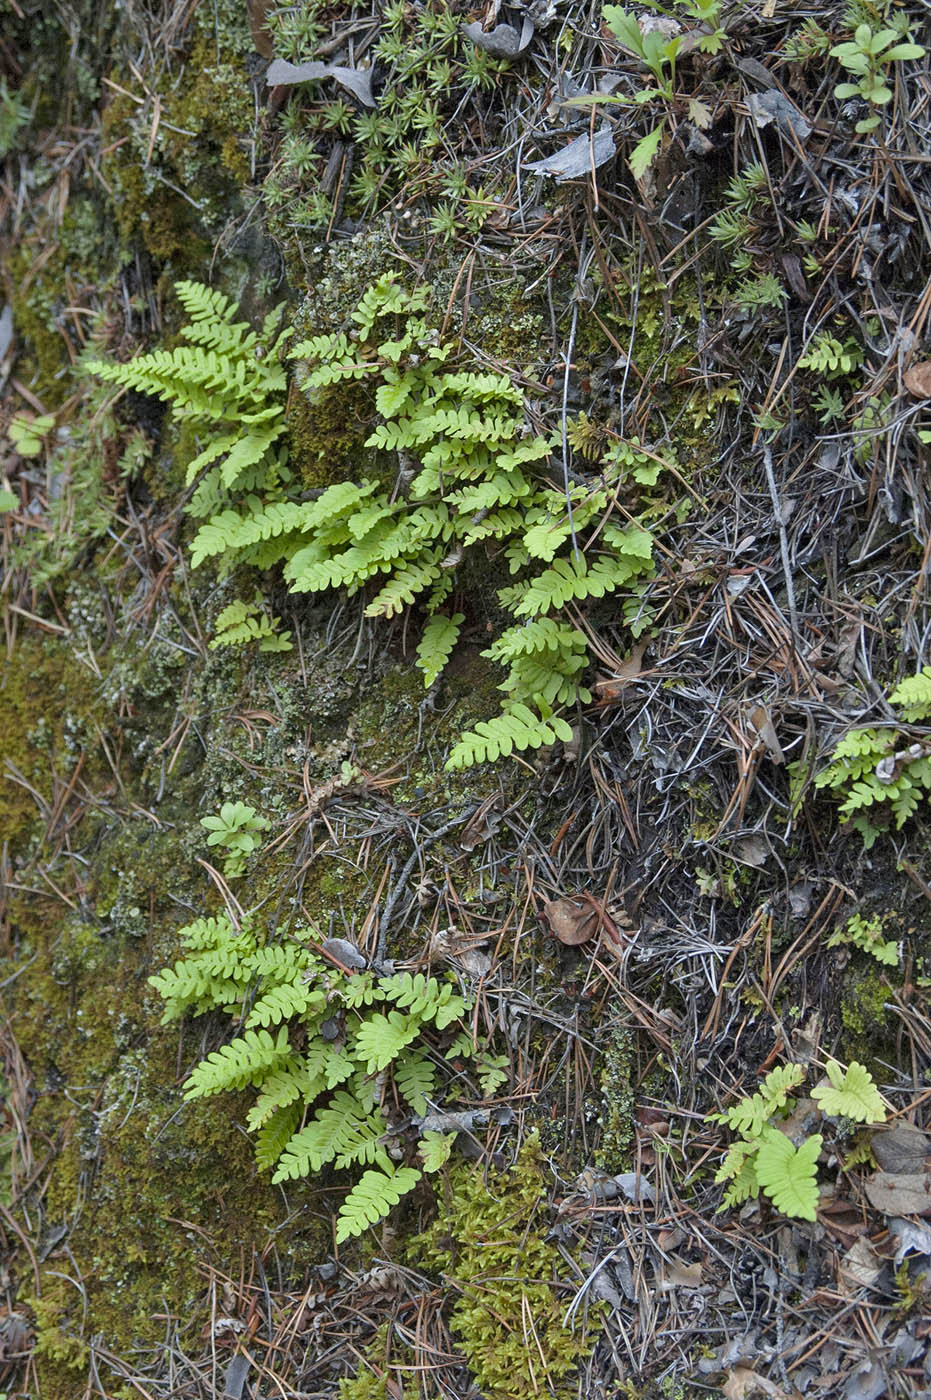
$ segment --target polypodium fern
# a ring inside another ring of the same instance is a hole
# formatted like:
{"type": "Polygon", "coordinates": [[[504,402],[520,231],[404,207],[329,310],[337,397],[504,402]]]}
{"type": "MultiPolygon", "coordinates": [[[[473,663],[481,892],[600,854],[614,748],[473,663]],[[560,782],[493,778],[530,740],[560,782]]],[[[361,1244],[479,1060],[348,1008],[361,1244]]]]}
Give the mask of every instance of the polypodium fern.
{"type": "MultiPolygon", "coordinates": [[[[880,729],[869,728],[851,731],[836,744],[828,763],[814,778],[815,788],[829,790],[842,799],[839,810],[841,822],[848,822],[859,831],[868,850],[892,820],[898,830],[913,815],[923,798],[931,789],[931,743],[927,736],[900,728],[885,727],[880,729]]],[[[906,678],[889,694],[889,702],[900,711],[903,722],[918,723],[931,719],[931,666],[906,678]]]]}
{"type": "Polygon", "coordinates": [[[372,970],[344,970],[313,947],[307,929],[281,942],[264,943],[249,917],[238,930],[223,917],[197,920],[180,933],[186,955],[149,981],[167,1002],[163,1020],[175,1019],[189,1009],[199,1013],[221,1007],[246,1026],[239,1035],[195,1065],[184,1084],[185,1098],[191,1100],[253,1085],[258,1093],[245,1121],[255,1136],[257,1165],[280,1184],[329,1168],[338,1171],[369,1167],[340,1210],[337,1236],[343,1240],[372,1224],[420,1178],[419,1170],[394,1166],[386,1144],[400,1141],[401,1128],[391,1128],[384,1108],[401,1104],[417,1120],[436,1105],[440,1066],[448,1039],[461,1034],[471,1043],[461,1023],[471,1006],[449,980],[408,973],[377,977],[372,970]]]}
{"type": "MultiPolygon", "coordinates": [[[[796,1145],[778,1126],[779,1119],[791,1109],[790,1090],[799,1086],[806,1076],[801,1065],[788,1065],[770,1071],[757,1094],[742,1099],[725,1112],[709,1115],[709,1121],[726,1124],[739,1133],[741,1137],[730,1145],[714,1181],[727,1184],[720,1209],[725,1209],[757,1197],[762,1189],[779,1211],[787,1216],[814,1221],[818,1204],[817,1165],[823,1144],[822,1134],[813,1134],[796,1145]]],[[[812,1096],[823,1114],[841,1114],[861,1122],[883,1122],[886,1110],[866,1068],[853,1062],[845,1073],[835,1061],[829,1061],[826,1068],[830,1084],[813,1089],[812,1096]]]]}
{"type": "MultiPolygon", "coordinates": [[[[281,562],[288,587],[296,593],[369,590],[367,616],[391,618],[417,605],[428,616],[417,658],[429,687],[448,663],[461,623],[440,612],[469,561],[483,569],[490,549],[500,556],[518,581],[499,590],[499,602],[518,619],[535,619],[631,587],[652,573],[652,534],[640,524],[614,515],[619,477],[613,457],[607,475],[566,486],[549,459],[561,435],[530,433],[519,388],[504,374],[447,365],[453,352],[426,320],[427,290],[407,291],[389,274],[366,291],[350,317],[354,329],[306,337],[292,351],[302,389],[314,401],[346,382],[370,384],[374,421],[364,443],[371,465],[352,480],[334,483],[316,501],[297,501],[283,441],[284,338],[269,322],[259,336],[237,320],[230,300],[195,283],[179,283],[179,295],[192,320],[182,331],[188,345],[116,366],[94,366],[105,378],[165,397],[185,416],[214,426],[214,434],[190,464],[190,474],[201,477],[187,509],[202,522],[192,544],[192,564],[215,559],[223,572],[239,564],[265,568],[281,562]],[[534,560],[549,566],[534,575],[534,560]]],[[[464,737],[449,759],[453,768],[553,742],[568,729],[551,711],[591,699],[581,680],[589,660],[584,635],[565,623],[559,644],[500,659],[508,668],[503,713],[464,737]]],[[[274,622],[243,606],[225,611],[216,644],[255,641],[266,651],[277,647],[274,622]]]]}
{"type": "Polygon", "coordinates": [[[545,720],[521,703],[514,703],[508,710],[490,721],[478,721],[474,730],[464,732],[452,750],[446,766],[451,769],[467,767],[480,762],[496,760],[500,756],[552,744],[561,739],[567,743],[572,737],[572,727],[559,716],[551,715],[545,720]]]}
{"type": "Polygon", "coordinates": [[[391,1168],[389,1163],[388,1169],[366,1171],[345,1199],[337,1226],[336,1243],[341,1243],[349,1238],[363,1233],[366,1228],[384,1218],[403,1196],[412,1190],[421,1179],[421,1172],[415,1168],[407,1167],[391,1168]]]}

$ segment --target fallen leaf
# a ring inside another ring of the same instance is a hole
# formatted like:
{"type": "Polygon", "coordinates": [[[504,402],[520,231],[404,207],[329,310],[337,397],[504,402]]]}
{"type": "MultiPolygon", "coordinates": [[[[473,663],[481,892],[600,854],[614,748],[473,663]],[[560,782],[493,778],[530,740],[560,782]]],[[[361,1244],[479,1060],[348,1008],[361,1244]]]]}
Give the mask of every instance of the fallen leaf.
{"type": "Polygon", "coordinates": [[[750,720],[760,739],[768,751],[773,762],[778,765],[784,764],[785,758],[771,716],[767,708],[762,705],[757,705],[751,713],[750,720]]]}
{"type": "Polygon", "coordinates": [[[897,1216],[910,1215],[931,1215],[931,1174],[892,1173],[880,1171],[865,1180],[864,1187],[871,1205],[884,1214],[897,1216]]]}
{"type": "Polygon", "coordinates": [[[459,845],[465,852],[470,852],[477,846],[484,843],[494,835],[500,825],[503,802],[500,793],[494,793],[484,800],[468,820],[463,828],[459,838],[459,845]]]}
{"type": "Polygon", "coordinates": [[[910,367],[903,376],[904,387],[914,396],[918,398],[931,398],[931,361],[924,361],[910,367]]]}
{"type": "Polygon", "coordinates": [[[348,940],[337,937],[326,939],[321,945],[322,951],[336,961],[346,967],[353,969],[364,969],[367,965],[367,961],[356,945],[348,940]]]}
{"type": "Polygon", "coordinates": [[[285,60],[277,59],[270,64],[266,77],[266,83],[269,88],[328,78],[334,79],[366,106],[375,107],[375,100],[371,92],[372,70],[348,68],[338,65],[330,65],[315,61],[295,65],[285,60]]]}
{"type": "Polygon", "coordinates": [[[917,1174],[923,1172],[926,1157],[931,1149],[931,1143],[923,1131],[911,1123],[900,1122],[890,1127],[874,1131],[871,1137],[871,1147],[880,1169],[885,1173],[898,1174],[917,1174]]]}
{"type": "Polygon", "coordinates": [[[887,1384],[889,1377],[886,1367],[880,1360],[867,1357],[848,1380],[844,1389],[845,1400],[877,1400],[887,1393],[887,1384]]]}
{"type": "Polygon", "coordinates": [[[665,1260],[664,1277],[661,1286],[666,1290],[674,1288],[696,1289],[702,1286],[702,1266],[700,1262],[688,1264],[672,1254],[665,1260]]]}
{"type": "Polygon", "coordinates": [[[811,134],[811,125],[801,111],[783,93],[771,87],[767,92],[750,94],[747,99],[747,106],[757,126],[762,129],[773,121],[784,134],[796,137],[800,143],[804,143],[811,134]]]}
{"type": "Polygon", "coordinates": [[[489,53],[494,57],[503,59],[517,57],[527,46],[534,35],[534,25],[530,17],[525,15],[520,33],[510,24],[504,23],[496,25],[494,29],[485,32],[480,21],[475,21],[463,27],[463,33],[476,47],[489,53]]]}
{"type": "Polygon", "coordinates": [[[694,125],[703,130],[708,129],[712,123],[712,113],[707,104],[697,98],[689,98],[688,103],[688,118],[694,125]]]}
{"type": "Polygon", "coordinates": [[[722,1385],[721,1392],[726,1400],[748,1400],[757,1395],[771,1396],[773,1400],[802,1400],[797,1390],[786,1391],[767,1377],[745,1367],[734,1367],[722,1385]]]}
{"type": "Polygon", "coordinates": [[[587,903],[567,898],[561,898],[544,904],[542,913],[551,931],[558,940],[567,946],[578,946],[590,940],[597,931],[599,924],[597,912],[587,903]]]}
{"type": "Polygon", "coordinates": [[[539,161],[524,164],[524,169],[543,175],[552,175],[558,183],[586,176],[593,169],[612,159],[616,153],[613,128],[606,123],[592,137],[586,132],[552,155],[539,161]]]}
{"type": "Polygon", "coordinates": [[[878,1256],[867,1237],[860,1237],[846,1252],[839,1262],[838,1271],[838,1279],[842,1290],[849,1295],[874,1284],[883,1270],[884,1261],[878,1256]]]}
{"type": "Polygon", "coordinates": [[[895,1219],[889,1222],[889,1232],[898,1242],[894,1260],[897,1267],[907,1255],[916,1254],[931,1258],[931,1228],[917,1221],[904,1219],[895,1219]]]}

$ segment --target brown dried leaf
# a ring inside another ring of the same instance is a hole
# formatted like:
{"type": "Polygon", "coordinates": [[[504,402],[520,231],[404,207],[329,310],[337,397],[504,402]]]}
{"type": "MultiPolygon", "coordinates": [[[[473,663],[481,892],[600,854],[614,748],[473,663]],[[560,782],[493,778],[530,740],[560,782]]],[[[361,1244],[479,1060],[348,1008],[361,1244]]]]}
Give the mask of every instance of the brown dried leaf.
{"type": "Polygon", "coordinates": [[[542,913],[555,937],[566,946],[578,946],[590,940],[598,929],[599,921],[596,911],[586,903],[568,898],[559,898],[544,905],[542,913]]]}
{"type": "Polygon", "coordinates": [[[904,387],[914,396],[918,398],[931,398],[931,361],[924,361],[910,367],[903,376],[904,387]]]}
{"type": "Polygon", "coordinates": [[[758,1373],[749,1368],[737,1366],[731,1371],[721,1387],[721,1391],[726,1400],[749,1400],[758,1395],[768,1396],[773,1400],[801,1400],[798,1390],[786,1391],[769,1378],[758,1373]]]}
{"type": "Polygon", "coordinates": [[[917,1174],[880,1172],[875,1173],[865,1181],[864,1187],[871,1205],[884,1214],[896,1216],[911,1215],[931,1215],[931,1176],[927,1173],[917,1174]]]}
{"type": "Polygon", "coordinates": [[[849,1295],[874,1284],[883,1270],[884,1262],[878,1255],[867,1238],[861,1236],[846,1252],[838,1265],[838,1280],[842,1291],[849,1295]]]}

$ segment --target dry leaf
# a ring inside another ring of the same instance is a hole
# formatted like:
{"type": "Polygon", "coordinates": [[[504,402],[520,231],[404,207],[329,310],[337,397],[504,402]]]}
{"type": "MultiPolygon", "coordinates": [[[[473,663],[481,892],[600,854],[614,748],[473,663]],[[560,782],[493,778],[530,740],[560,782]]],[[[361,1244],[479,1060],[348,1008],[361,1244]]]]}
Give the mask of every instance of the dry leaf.
{"type": "Polygon", "coordinates": [[[688,118],[694,125],[703,130],[708,129],[712,123],[712,112],[706,103],[696,98],[689,98],[688,103],[688,118]]]}
{"type": "Polygon", "coordinates": [[[774,764],[780,765],[784,763],[785,758],[768,709],[762,705],[757,705],[750,716],[751,722],[759,737],[769,753],[774,764]]]}
{"type": "Polygon", "coordinates": [[[931,1149],[931,1143],[923,1131],[910,1123],[900,1122],[891,1127],[875,1131],[871,1137],[871,1147],[877,1162],[883,1172],[894,1174],[920,1174],[924,1171],[926,1157],[931,1149]]]}
{"type": "Polygon", "coordinates": [[[904,387],[914,396],[918,398],[931,398],[931,361],[924,361],[910,367],[903,376],[904,387]]]}
{"type": "Polygon", "coordinates": [[[598,914],[592,906],[584,902],[566,898],[561,898],[544,904],[542,913],[551,931],[558,940],[567,946],[578,946],[587,942],[593,937],[599,926],[598,914]]]}
{"type": "Polygon", "coordinates": [[[859,1237],[840,1260],[838,1268],[838,1280],[842,1290],[847,1294],[856,1293],[859,1289],[873,1286],[884,1268],[884,1262],[878,1255],[866,1237],[859,1237]]]}
{"type": "Polygon", "coordinates": [[[503,800],[499,793],[494,793],[484,800],[466,823],[459,838],[459,845],[465,851],[470,852],[477,846],[484,843],[494,835],[500,825],[503,800]]]}
{"type": "Polygon", "coordinates": [[[758,1395],[768,1396],[775,1400],[802,1400],[797,1390],[786,1391],[770,1379],[746,1367],[735,1367],[730,1373],[720,1389],[726,1400],[749,1400],[758,1395]]]}
{"type": "Polygon", "coordinates": [[[880,1171],[875,1173],[865,1181],[864,1185],[867,1196],[872,1206],[884,1214],[897,1216],[910,1215],[931,1215],[931,1174],[892,1173],[880,1171]]]}

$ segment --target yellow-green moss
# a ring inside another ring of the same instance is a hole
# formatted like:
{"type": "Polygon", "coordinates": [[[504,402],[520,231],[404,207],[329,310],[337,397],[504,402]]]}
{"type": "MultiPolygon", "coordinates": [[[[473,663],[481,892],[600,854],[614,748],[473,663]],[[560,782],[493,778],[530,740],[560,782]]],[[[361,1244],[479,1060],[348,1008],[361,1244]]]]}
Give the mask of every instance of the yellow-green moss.
{"type": "Polygon", "coordinates": [[[546,1241],[546,1188],[538,1139],[529,1137],[511,1170],[485,1175],[479,1166],[462,1166],[452,1170],[435,1224],[410,1244],[411,1261],[440,1270],[457,1297],[450,1313],[450,1327],[486,1400],[523,1400],[529,1395],[544,1393],[567,1397],[578,1394],[577,1372],[580,1361],[590,1353],[592,1344],[580,1327],[574,1331],[562,1323],[569,1296],[556,1291],[567,1270],[557,1250],[546,1241]]]}

